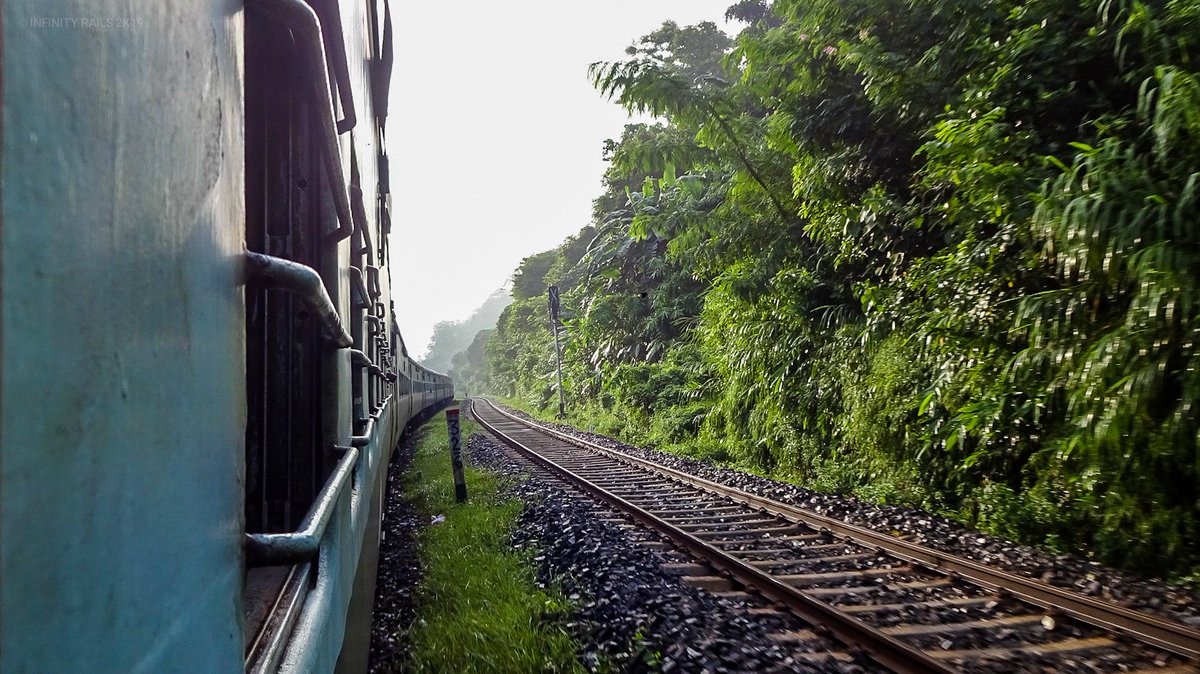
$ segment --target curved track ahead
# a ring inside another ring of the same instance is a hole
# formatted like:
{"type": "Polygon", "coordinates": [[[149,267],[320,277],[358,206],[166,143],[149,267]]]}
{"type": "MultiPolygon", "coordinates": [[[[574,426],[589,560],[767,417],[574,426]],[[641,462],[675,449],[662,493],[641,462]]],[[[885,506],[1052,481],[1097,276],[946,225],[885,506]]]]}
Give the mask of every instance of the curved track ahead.
{"type": "Polygon", "coordinates": [[[471,402],[473,414],[488,431],[535,463],[663,537],[698,563],[677,565],[703,585],[706,577],[732,584],[739,592],[760,598],[771,610],[792,613],[812,628],[785,635],[804,659],[868,657],[889,670],[900,672],[1009,671],[1068,671],[1179,674],[1200,672],[1200,630],[993,568],[985,565],[709,481],[568,435],[509,414],[486,401],[471,402]]]}

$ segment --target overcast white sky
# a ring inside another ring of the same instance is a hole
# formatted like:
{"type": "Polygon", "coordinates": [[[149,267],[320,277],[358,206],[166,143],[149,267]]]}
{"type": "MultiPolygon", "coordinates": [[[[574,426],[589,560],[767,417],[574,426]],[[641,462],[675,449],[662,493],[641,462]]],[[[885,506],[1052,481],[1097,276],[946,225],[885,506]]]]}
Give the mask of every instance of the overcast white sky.
{"type": "Polygon", "coordinates": [[[432,2],[393,2],[396,55],[387,132],[393,195],[392,263],[407,282],[396,290],[397,319],[411,354],[423,355],[435,322],[463,319],[509,277],[521,258],[553,247],[588,223],[592,200],[600,193],[603,139],[618,137],[626,120],[625,112],[592,89],[586,67],[593,61],[621,59],[625,47],[670,19],[684,26],[709,19],[729,32],[722,15],[733,0],[610,0],[579,3],[544,0],[432,2]]]}

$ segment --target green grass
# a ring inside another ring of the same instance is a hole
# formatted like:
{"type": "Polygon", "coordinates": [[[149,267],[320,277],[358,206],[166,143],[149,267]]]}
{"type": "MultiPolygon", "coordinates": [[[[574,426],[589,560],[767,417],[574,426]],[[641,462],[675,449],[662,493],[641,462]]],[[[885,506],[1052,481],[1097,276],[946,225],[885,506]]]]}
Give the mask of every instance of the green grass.
{"type": "MultiPolygon", "coordinates": [[[[488,472],[467,468],[466,477],[469,495],[468,503],[456,505],[444,414],[437,415],[422,428],[414,460],[404,483],[405,493],[427,520],[441,513],[446,521],[428,527],[419,538],[423,575],[417,591],[417,617],[409,633],[412,646],[409,662],[403,663],[403,672],[584,672],[576,657],[576,644],[560,626],[566,618],[566,607],[561,597],[535,588],[531,560],[509,545],[510,532],[521,507],[520,502],[500,496],[497,478],[488,472]]],[[[462,431],[463,445],[476,427],[464,415],[462,431]]]]}

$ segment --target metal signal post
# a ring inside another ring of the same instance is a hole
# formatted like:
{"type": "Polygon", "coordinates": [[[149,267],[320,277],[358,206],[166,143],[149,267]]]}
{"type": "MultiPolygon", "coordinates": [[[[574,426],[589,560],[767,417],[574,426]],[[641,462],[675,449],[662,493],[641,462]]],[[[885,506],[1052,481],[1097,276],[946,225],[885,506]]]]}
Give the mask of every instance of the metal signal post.
{"type": "Polygon", "coordinates": [[[558,328],[560,303],[559,288],[555,285],[550,285],[548,290],[550,321],[555,343],[559,405],[558,418],[565,418],[565,404],[561,360],[561,351],[558,328]]]}

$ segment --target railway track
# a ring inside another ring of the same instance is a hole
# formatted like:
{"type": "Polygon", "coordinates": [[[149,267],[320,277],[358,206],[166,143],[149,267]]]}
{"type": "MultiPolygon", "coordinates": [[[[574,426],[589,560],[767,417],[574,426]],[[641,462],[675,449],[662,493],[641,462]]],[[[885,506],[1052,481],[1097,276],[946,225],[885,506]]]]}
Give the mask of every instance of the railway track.
{"type": "Polygon", "coordinates": [[[693,584],[746,603],[750,612],[791,614],[808,627],[783,631],[776,638],[792,647],[796,660],[873,661],[877,667],[896,672],[1131,672],[1137,674],[1200,674],[1200,632],[1185,625],[1003,571],[786,504],[776,502],[585,441],[507,413],[484,400],[470,402],[474,416],[490,433],[529,460],[603,503],[637,526],[654,531],[670,548],[671,568],[693,584]]]}

